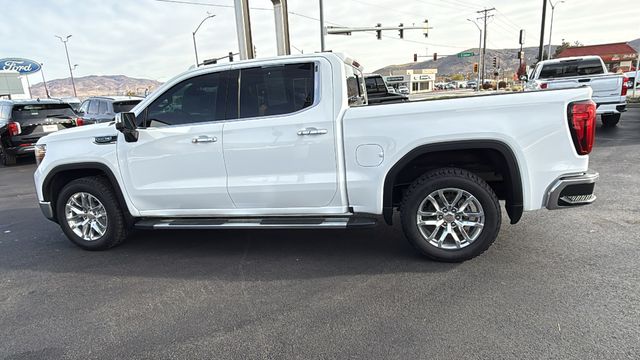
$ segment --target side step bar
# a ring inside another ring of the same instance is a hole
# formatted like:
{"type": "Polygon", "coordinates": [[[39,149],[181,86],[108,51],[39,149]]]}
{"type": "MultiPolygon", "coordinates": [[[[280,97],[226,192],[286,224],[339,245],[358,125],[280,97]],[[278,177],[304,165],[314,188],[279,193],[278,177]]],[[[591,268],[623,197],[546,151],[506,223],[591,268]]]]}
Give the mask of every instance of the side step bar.
{"type": "Polygon", "coordinates": [[[336,229],[368,227],[375,226],[377,222],[375,218],[353,217],[305,218],[307,217],[295,218],[268,218],[174,218],[170,219],[154,218],[148,218],[140,220],[134,224],[137,229],[263,229],[267,228],[274,229],[336,229]]]}

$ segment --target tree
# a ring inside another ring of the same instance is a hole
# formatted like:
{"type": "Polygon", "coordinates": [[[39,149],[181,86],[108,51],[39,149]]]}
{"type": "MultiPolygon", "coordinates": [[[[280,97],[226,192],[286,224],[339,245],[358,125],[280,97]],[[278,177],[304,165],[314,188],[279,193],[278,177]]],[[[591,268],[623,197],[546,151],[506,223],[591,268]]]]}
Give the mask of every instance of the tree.
{"type": "Polygon", "coordinates": [[[457,73],[459,74],[455,74],[451,76],[451,80],[456,81],[460,81],[464,80],[464,76],[465,75],[457,73]]]}
{"type": "Polygon", "coordinates": [[[573,45],[567,41],[566,42],[563,38],[561,45],[556,48],[554,53],[552,57],[557,58],[561,52],[570,47],[577,47],[584,46],[582,43],[576,40],[573,44],[573,45]]]}
{"type": "Polygon", "coordinates": [[[132,90],[127,90],[125,94],[127,96],[136,96],[137,94],[132,90]]]}

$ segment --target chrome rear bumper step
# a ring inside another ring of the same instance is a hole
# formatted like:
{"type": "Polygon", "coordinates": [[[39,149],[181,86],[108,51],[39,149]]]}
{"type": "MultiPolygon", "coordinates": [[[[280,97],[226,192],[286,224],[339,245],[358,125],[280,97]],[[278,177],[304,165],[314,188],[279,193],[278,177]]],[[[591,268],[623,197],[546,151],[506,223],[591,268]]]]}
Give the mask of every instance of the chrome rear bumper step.
{"type": "Polygon", "coordinates": [[[273,218],[268,218],[176,218],[170,219],[148,218],[140,220],[134,224],[137,229],[263,229],[267,228],[274,229],[327,229],[332,228],[339,229],[359,227],[368,227],[373,226],[377,223],[375,218],[355,217],[331,217],[327,218],[307,217],[295,217],[273,218]]]}

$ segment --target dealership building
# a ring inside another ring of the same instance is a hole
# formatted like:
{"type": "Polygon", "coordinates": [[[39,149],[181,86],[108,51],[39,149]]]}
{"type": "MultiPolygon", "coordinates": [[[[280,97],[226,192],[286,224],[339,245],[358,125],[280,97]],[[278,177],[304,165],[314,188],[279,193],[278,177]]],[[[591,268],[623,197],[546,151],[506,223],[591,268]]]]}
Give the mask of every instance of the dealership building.
{"type": "Polygon", "coordinates": [[[403,85],[407,87],[412,94],[433,91],[437,72],[437,69],[413,69],[409,70],[397,70],[392,72],[392,75],[384,76],[383,77],[387,85],[393,87],[397,90],[399,86],[403,85]]]}
{"type": "Polygon", "coordinates": [[[627,43],[616,43],[584,46],[570,47],[564,50],[559,54],[559,58],[582,56],[595,55],[600,56],[605,63],[609,71],[614,72],[623,72],[630,71],[635,65],[635,63],[638,58],[638,52],[627,43]]]}

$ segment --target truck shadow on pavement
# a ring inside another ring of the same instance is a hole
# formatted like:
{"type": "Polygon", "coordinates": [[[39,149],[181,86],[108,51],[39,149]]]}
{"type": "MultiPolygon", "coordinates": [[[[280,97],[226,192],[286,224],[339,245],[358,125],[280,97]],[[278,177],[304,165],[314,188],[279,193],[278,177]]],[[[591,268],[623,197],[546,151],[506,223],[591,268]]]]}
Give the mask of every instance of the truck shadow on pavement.
{"type": "MultiPolygon", "coordinates": [[[[71,243],[56,225],[42,219],[37,209],[13,209],[10,216],[17,221],[7,223],[3,221],[3,229],[13,229],[9,234],[0,234],[0,247],[4,250],[0,256],[0,270],[18,270],[25,269],[42,272],[90,274],[127,277],[132,276],[173,278],[263,281],[330,277],[343,275],[378,274],[409,272],[422,273],[447,272],[459,265],[434,262],[420,255],[404,238],[397,218],[393,227],[381,224],[373,228],[352,230],[201,230],[135,231],[125,243],[108,251],[94,252],[82,250],[71,243]]],[[[0,210],[0,219],[9,211],[0,210]]]]}

